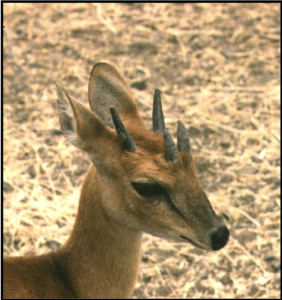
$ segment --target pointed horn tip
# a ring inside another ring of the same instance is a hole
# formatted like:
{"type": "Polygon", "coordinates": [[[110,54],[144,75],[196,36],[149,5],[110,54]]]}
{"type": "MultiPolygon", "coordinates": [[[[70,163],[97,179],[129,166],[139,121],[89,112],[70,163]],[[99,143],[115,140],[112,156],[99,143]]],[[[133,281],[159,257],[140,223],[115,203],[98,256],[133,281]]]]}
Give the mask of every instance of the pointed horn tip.
{"type": "Polygon", "coordinates": [[[186,129],[185,126],[181,120],[178,120],[177,129],[177,130],[181,130],[181,131],[185,130],[186,133],[186,129]]]}
{"type": "Polygon", "coordinates": [[[120,119],[119,116],[119,115],[116,109],[114,109],[116,108],[112,106],[110,107],[110,111],[112,118],[113,122],[115,117],[116,118],[120,119]]]}
{"type": "Polygon", "coordinates": [[[179,120],[178,119],[177,134],[177,147],[180,152],[186,152],[190,153],[191,150],[190,141],[187,131],[184,124],[179,120]]]}
{"type": "Polygon", "coordinates": [[[156,94],[154,95],[160,95],[161,93],[161,91],[157,88],[156,88],[154,93],[156,94]]]}
{"type": "Polygon", "coordinates": [[[164,156],[165,160],[169,162],[173,162],[177,160],[178,158],[177,150],[173,139],[170,133],[166,130],[165,129],[163,133],[164,143],[164,156]]]}
{"type": "Polygon", "coordinates": [[[112,117],[113,122],[117,133],[123,145],[124,149],[131,152],[135,152],[137,149],[137,147],[133,139],[121,120],[117,111],[115,108],[116,107],[111,106],[110,109],[110,110],[112,117]]]}
{"type": "Polygon", "coordinates": [[[155,89],[153,100],[154,103],[157,104],[155,103],[160,103],[161,106],[161,93],[159,89],[155,89]]]}
{"type": "Polygon", "coordinates": [[[168,130],[164,129],[163,134],[163,136],[166,141],[170,141],[172,145],[173,143],[174,145],[174,141],[172,137],[172,136],[168,130]]]}
{"type": "Polygon", "coordinates": [[[111,106],[110,108],[110,112],[112,119],[112,121],[116,130],[120,131],[121,127],[125,127],[124,126],[117,111],[115,107],[111,106]]]}
{"type": "Polygon", "coordinates": [[[171,137],[172,139],[171,135],[168,130],[164,129],[163,134],[166,138],[170,138],[171,137]]]}
{"type": "Polygon", "coordinates": [[[153,131],[158,132],[163,132],[165,128],[164,116],[163,115],[161,99],[161,94],[159,89],[155,89],[155,91],[153,99],[153,110],[152,115],[153,127],[153,131]]]}

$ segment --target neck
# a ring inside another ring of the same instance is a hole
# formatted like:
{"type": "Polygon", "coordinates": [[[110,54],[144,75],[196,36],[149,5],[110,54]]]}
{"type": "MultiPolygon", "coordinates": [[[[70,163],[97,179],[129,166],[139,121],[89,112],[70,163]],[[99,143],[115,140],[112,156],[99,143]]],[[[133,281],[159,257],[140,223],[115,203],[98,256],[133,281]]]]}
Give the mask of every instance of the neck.
{"type": "Polygon", "coordinates": [[[140,259],[141,241],[141,232],[127,226],[109,218],[103,209],[103,190],[99,176],[95,174],[93,165],[89,171],[82,189],[77,217],[73,231],[66,245],[59,250],[58,253],[60,260],[69,274],[69,279],[77,297],[82,298],[125,298],[130,296],[134,287],[136,281],[140,259]]]}

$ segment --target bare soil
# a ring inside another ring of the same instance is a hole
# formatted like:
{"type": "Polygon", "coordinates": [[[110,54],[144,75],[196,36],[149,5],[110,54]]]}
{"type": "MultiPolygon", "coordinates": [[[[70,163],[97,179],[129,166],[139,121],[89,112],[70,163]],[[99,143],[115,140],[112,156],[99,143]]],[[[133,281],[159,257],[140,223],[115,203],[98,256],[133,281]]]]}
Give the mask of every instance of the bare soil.
{"type": "Polygon", "coordinates": [[[192,298],[280,298],[280,36],[280,5],[273,3],[225,3],[147,4],[143,3],[63,4],[34,3],[30,4],[4,4],[4,77],[3,81],[4,153],[4,207],[3,249],[4,255],[37,255],[55,250],[67,240],[76,216],[80,187],[90,164],[88,156],[66,142],[60,130],[56,106],[55,81],[60,81],[75,98],[87,104],[87,89],[89,74],[94,63],[104,61],[115,65],[131,85],[142,115],[150,128],[153,91],[157,88],[161,89],[167,127],[175,138],[177,120],[181,119],[187,127],[201,182],[215,209],[224,219],[231,232],[230,241],[225,248],[217,252],[207,252],[186,244],[173,243],[144,234],[140,275],[133,296],[137,298],[165,297],[192,298]]]}

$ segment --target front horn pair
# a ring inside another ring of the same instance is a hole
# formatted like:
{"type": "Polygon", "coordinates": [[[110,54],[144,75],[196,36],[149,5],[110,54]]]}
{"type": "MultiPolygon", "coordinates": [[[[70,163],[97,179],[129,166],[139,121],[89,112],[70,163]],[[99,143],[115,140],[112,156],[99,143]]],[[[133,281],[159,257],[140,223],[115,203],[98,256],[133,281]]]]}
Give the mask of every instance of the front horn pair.
{"type": "MultiPolygon", "coordinates": [[[[163,118],[162,106],[161,101],[160,90],[156,89],[154,94],[153,111],[153,131],[158,132],[163,132],[164,144],[164,157],[166,161],[171,162],[176,161],[178,157],[176,147],[171,135],[165,128],[164,117],[163,118]]],[[[187,132],[183,123],[179,119],[177,129],[177,145],[178,151],[183,152],[190,152],[190,141],[187,132]]]]}
{"type": "MultiPolygon", "coordinates": [[[[177,160],[178,156],[176,147],[171,135],[165,128],[164,118],[163,114],[161,101],[160,90],[156,89],[154,94],[153,107],[153,117],[152,115],[153,123],[153,132],[163,132],[164,146],[164,157],[167,162],[173,162],[177,160]]],[[[125,127],[120,118],[115,108],[111,106],[110,110],[115,127],[118,135],[124,148],[126,151],[135,152],[137,148],[135,143],[133,139],[125,127]]],[[[190,152],[190,141],[187,132],[183,123],[179,119],[177,130],[177,145],[178,151],[183,152],[190,152]]]]}

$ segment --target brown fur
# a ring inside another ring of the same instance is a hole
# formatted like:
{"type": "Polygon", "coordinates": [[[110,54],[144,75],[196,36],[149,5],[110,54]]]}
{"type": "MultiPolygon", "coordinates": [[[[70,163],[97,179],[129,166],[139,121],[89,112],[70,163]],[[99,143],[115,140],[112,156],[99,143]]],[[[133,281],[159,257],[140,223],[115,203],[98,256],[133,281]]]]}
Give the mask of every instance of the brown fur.
{"type": "MultiPolygon", "coordinates": [[[[114,67],[102,63],[94,66],[89,83],[89,99],[91,111],[80,103],[69,97],[61,85],[57,84],[60,123],[63,133],[72,144],[87,152],[93,163],[90,168],[82,187],[77,218],[72,232],[66,244],[56,252],[36,257],[9,257],[4,259],[4,298],[128,298],[132,293],[137,276],[140,258],[142,232],[150,233],[154,235],[181,242],[189,241],[197,246],[208,250],[212,249],[211,235],[223,226],[213,210],[206,195],[201,188],[192,156],[189,152],[178,153],[178,160],[174,163],[163,160],[163,134],[152,132],[146,128],[138,112],[129,88],[114,67]],[[123,149],[112,123],[109,111],[109,106],[115,106],[124,124],[133,138],[137,146],[137,152],[128,152],[123,149]],[[159,201],[143,199],[132,187],[131,182],[159,182],[168,192],[170,201],[159,201]]],[[[222,248],[227,241],[225,236],[221,246],[222,248]]]]}

